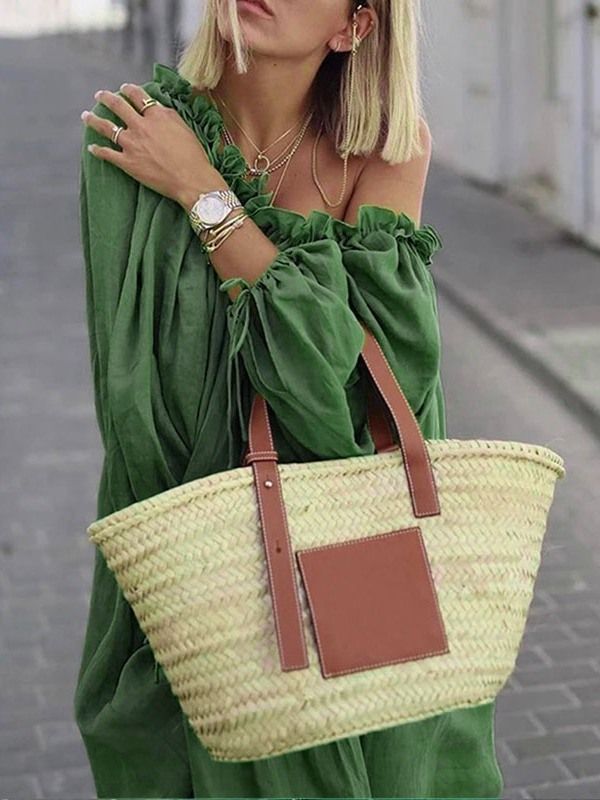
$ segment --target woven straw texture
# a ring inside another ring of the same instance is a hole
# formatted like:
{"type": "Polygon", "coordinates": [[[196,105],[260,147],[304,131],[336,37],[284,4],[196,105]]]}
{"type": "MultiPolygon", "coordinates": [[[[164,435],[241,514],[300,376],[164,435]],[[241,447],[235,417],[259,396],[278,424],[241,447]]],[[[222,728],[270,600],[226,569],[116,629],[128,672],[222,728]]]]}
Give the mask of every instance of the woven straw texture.
{"type": "Polygon", "coordinates": [[[282,672],[280,666],[252,469],[244,466],[198,479],[132,505],[90,524],[89,539],[100,547],[196,734],[216,761],[242,761],[264,758],[490,701],[497,695],[514,669],[540,563],[544,533],[557,479],[564,475],[563,459],[548,448],[518,442],[444,439],[426,441],[439,495],[441,515],[414,518],[401,451],[350,458],[278,465],[293,550],[352,540],[418,524],[421,530],[449,643],[448,654],[359,671],[324,680],[321,674],[308,603],[298,569],[296,576],[310,662],[309,668],[282,672]]]}

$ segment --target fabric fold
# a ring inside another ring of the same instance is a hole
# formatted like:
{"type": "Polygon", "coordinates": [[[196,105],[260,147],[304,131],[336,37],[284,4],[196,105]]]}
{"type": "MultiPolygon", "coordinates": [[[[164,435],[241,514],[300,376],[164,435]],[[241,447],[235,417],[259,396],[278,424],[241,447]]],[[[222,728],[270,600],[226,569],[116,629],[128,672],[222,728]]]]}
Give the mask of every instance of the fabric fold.
{"type": "Polygon", "coordinates": [[[364,333],[348,302],[347,284],[339,247],[330,238],[288,248],[280,252],[257,279],[251,282],[239,277],[220,282],[220,291],[226,291],[234,285],[240,286],[240,292],[226,309],[230,341],[228,355],[228,395],[231,403],[234,393],[243,441],[248,441],[248,411],[242,406],[242,368],[254,390],[262,395],[289,437],[317,457],[328,458],[362,454],[364,449],[356,440],[356,432],[349,406],[346,388],[357,365],[364,342],[364,333]]]}

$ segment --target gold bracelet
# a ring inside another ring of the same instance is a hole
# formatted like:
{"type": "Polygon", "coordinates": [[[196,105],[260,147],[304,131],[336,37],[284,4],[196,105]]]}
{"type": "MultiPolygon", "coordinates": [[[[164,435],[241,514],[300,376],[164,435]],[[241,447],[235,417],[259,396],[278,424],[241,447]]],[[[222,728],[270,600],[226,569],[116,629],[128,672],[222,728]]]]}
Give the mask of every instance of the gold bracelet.
{"type": "Polygon", "coordinates": [[[204,232],[202,237],[204,242],[208,242],[213,238],[218,236],[232,224],[236,220],[245,213],[244,207],[239,207],[239,213],[233,216],[229,215],[224,221],[204,232]]]}
{"type": "Polygon", "coordinates": [[[237,216],[220,225],[216,232],[213,230],[204,238],[205,246],[211,246],[216,242],[221,241],[226,233],[231,229],[238,220],[245,219],[246,215],[245,215],[244,211],[237,216]]]}
{"type": "Polygon", "coordinates": [[[222,232],[220,236],[212,240],[205,244],[207,251],[211,252],[218,248],[233,232],[243,224],[248,217],[248,214],[242,214],[235,220],[231,224],[228,229],[222,232]]]}
{"type": "Polygon", "coordinates": [[[245,216],[234,223],[231,228],[224,232],[218,240],[214,240],[210,242],[206,245],[207,252],[212,252],[222,245],[227,238],[238,228],[242,225],[245,220],[245,216]]]}

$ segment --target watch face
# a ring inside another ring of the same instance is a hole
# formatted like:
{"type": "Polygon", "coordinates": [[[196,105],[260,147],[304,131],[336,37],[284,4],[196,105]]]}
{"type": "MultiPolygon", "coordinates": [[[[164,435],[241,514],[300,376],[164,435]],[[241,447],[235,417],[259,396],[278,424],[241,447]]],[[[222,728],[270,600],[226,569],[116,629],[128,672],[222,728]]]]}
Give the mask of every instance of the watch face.
{"type": "Polygon", "coordinates": [[[208,195],[202,198],[198,203],[197,210],[203,220],[211,225],[219,222],[224,218],[225,205],[222,199],[220,198],[208,195]]]}

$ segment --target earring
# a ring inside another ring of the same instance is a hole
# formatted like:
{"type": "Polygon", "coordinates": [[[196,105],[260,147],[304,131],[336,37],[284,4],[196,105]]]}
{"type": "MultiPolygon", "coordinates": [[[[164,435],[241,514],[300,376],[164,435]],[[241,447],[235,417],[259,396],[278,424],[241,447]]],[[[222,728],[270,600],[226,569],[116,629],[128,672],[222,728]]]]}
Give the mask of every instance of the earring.
{"type": "MultiPolygon", "coordinates": [[[[313,178],[326,204],[331,207],[338,207],[344,198],[346,193],[348,173],[348,164],[349,152],[346,146],[348,140],[348,136],[350,119],[350,111],[354,94],[354,75],[355,55],[362,40],[356,34],[357,21],[356,18],[356,11],[361,8],[363,4],[360,4],[354,12],[351,55],[350,62],[349,97],[346,97],[345,103],[347,111],[344,142],[342,146],[344,166],[344,171],[343,184],[340,197],[337,203],[332,203],[327,196],[317,177],[316,164],[316,147],[321,134],[317,136],[313,150],[313,159],[312,164],[313,178]]],[[[340,44],[338,40],[334,52],[338,52],[340,44]]]]}
{"type": "Polygon", "coordinates": [[[358,6],[353,15],[352,47],[351,51],[350,66],[349,93],[349,97],[346,104],[347,109],[346,134],[348,134],[350,127],[350,111],[354,97],[354,82],[355,60],[355,56],[361,43],[361,39],[357,35],[356,31],[357,27],[356,11],[358,11],[362,6],[362,4],[358,6]]]}

